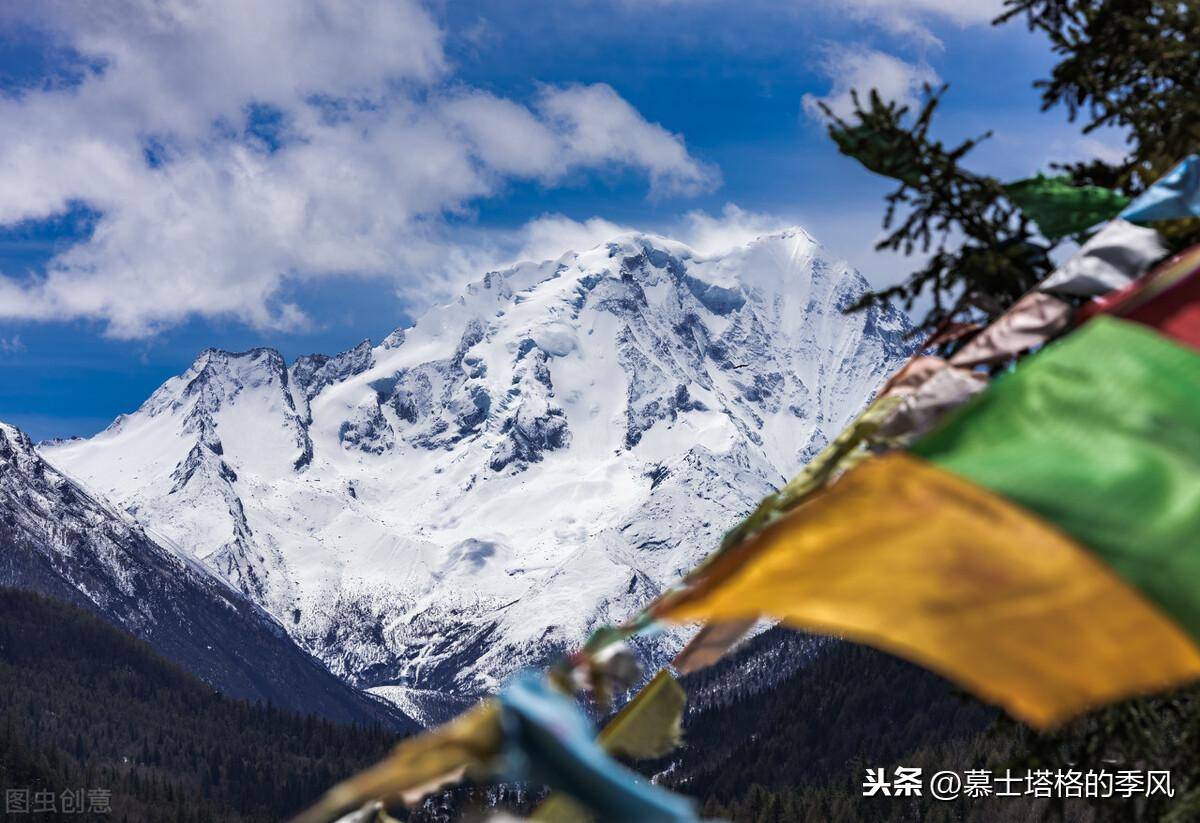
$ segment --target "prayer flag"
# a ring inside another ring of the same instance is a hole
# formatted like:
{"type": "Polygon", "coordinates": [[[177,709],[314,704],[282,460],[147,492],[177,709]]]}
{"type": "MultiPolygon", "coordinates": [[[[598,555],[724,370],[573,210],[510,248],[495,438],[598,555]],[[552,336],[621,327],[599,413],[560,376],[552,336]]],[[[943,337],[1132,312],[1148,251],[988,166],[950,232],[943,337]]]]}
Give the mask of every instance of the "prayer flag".
{"type": "Polygon", "coordinates": [[[1063,237],[1080,233],[1097,224],[1111,219],[1129,203],[1129,198],[1109,189],[1091,185],[1076,186],[1065,176],[1047,177],[1040,174],[1035,177],[1008,184],[1004,187],[1008,198],[1021,208],[1037,225],[1043,236],[1050,240],[1057,240],[1063,237]]]}
{"type": "Polygon", "coordinates": [[[1200,155],[1192,154],[1137,198],[1119,215],[1122,219],[1138,222],[1150,222],[1160,220],[1200,217],[1200,155]]]}
{"type": "Polygon", "coordinates": [[[1140,324],[1099,316],[1002,376],[911,449],[868,460],[716,561],[653,610],[656,618],[669,621],[743,619],[763,613],[802,629],[826,631],[877,645],[940,672],[1034,726],[1048,727],[1098,705],[1200,678],[1200,426],[1200,354],[1140,324]]]}
{"type": "Polygon", "coordinates": [[[1114,220],[1089,240],[1065,263],[1038,286],[1039,290],[1079,296],[1097,296],[1126,286],[1169,251],[1156,232],[1122,220],[1114,220]]]}

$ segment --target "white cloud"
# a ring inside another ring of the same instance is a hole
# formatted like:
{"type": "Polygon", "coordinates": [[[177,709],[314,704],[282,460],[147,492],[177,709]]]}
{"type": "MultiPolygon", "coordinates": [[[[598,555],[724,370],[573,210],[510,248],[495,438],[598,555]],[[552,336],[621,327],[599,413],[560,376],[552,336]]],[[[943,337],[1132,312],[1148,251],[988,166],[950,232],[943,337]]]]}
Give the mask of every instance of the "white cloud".
{"type": "Polygon", "coordinates": [[[822,68],[832,82],[831,90],[824,96],[805,94],[802,100],[804,109],[809,116],[819,119],[824,117],[819,104],[824,102],[837,116],[846,117],[853,112],[852,91],[857,91],[864,101],[871,90],[875,90],[883,99],[914,107],[919,104],[921,90],[925,84],[935,85],[941,81],[938,74],[925,63],[908,63],[892,55],[860,46],[830,46],[824,49],[822,68]]]}
{"type": "Polygon", "coordinates": [[[9,337],[4,337],[0,336],[0,355],[5,355],[17,353],[24,351],[26,347],[19,334],[15,334],[9,337]]]}
{"type": "Polygon", "coordinates": [[[495,268],[523,260],[540,261],[557,259],[567,252],[588,250],[626,233],[641,232],[660,234],[687,244],[703,256],[717,255],[749,242],[759,236],[789,228],[795,224],[779,216],[748,211],[728,202],[717,216],[701,210],[690,211],[679,219],[660,225],[635,227],[616,223],[599,217],[579,221],[561,214],[546,214],[528,222],[514,232],[504,235],[493,235],[484,243],[476,247],[484,257],[491,255],[490,262],[477,261],[481,268],[495,268]]]}
{"type": "Polygon", "coordinates": [[[545,88],[538,106],[551,123],[561,131],[568,150],[567,155],[574,163],[592,165],[619,163],[647,170],[655,189],[664,193],[695,193],[711,187],[717,182],[715,169],[700,165],[690,158],[681,138],[668,132],[660,126],[648,122],[610,87],[601,83],[588,86],[576,85],[564,88],[545,88]]]}
{"type": "Polygon", "coordinates": [[[560,137],[531,111],[522,105],[481,92],[469,92],[445,101],[441,106],[442,115],[458,131],[461,138],[468,143],[483,165],[500,175],[516,175],[534,178],[551,178],[561,173],[566,164],[565,148],[560,137]]]}
{"type": "Polygon", "coordinates": [[[940,45],[940,41],[929,28],[930,22],[948,23],[963,28],[980,25],[989,25],[1003,10],[1005,0],[826,0],[832,5],[847,12],[857,20],[874,24],[894,34],[910,36],[923,45],[940,45]]]}
{"type": "MultiPolygon", "coordinates": [[[[18,0],[0,14],[0,21],[39,27],[88,58],[108,66],[101,79],[84,84],[72,97],[76,114],[88,114],[91,126],[113,137],[135,127],[145,133],[169,132],[189,136],[207,133],[215,117],[238,118],[245,103],[252,101],[290,107],[312,94],[342,97],[373,94],[384,81],[429,82],[445,74],[442,35],[432,18],[412,0],[363,0],[341,4],[316,0],[202,0],[108,0],[102,3],[80,3],[75,0],[18,0]]],[[[62,107],[53,95],[44,104],[62,107]]]]}
{"type": "Polygon", "coordinates": [[[747,211],[732,203],[727,203],[720,214],[715,216],[700,210],[694,210],[685,215],[684,222],[678,231],[678,237],[703,255],[716,255],[745,244],[762,235],[773,233],[791,227],[795,224],[779,216],[747,211]]]}
{"type": "Polygon", "coordinates": [[[103,66],[72,87],[38,88],[0,102],[0,224],[52,216],[80,201],[102,213],[91,238],[54,257],[43,277],[20,281],[0,275],[0,318],[102,320],[113,337],[140,337],[193,316],[227,316],[261,328],[296,328],[308,322],[301,309],[280,298],[290,284],[313,278],[360,274],[401,277],[403,289],[427,287],[439,272],[475,261],[477,255],[448,248],[445,219],[520,178],[553,185],[582,170],[620,166],[646,175],[654,193],[693,192],[715,185],[717,173],[691,156],[681,138],[646,120],[608,85],[541,87],[532,107],[453,84],[442,50],[442,32],[413,0],[333,0],[165,2],[130,0],[99,4],[29,0],[0,12],[0,22],[36,25],[103,66]],[[273,150],[248,134],[250,106],[269,106],[286,125],[284,141],[273,150]],[[164,162],[148,164],[144,148],[153,138],[164,162]]]}
{"type": "Polygon", "coordinates": [[[570,251],[586,251],[625,233],[636,230],[632,227],[620,225],[598,217],[593,217],[583,221],[577,221],[560,214],[547,214],[539,217],[525,224],[517,234],[519,249],[511,256],[511,260],[530,260],[534,261],[553,260],[570,251]]]}
{"type": "Polygon", "coordinates": [[[873,25],[895,35],[903,36],[923,46],[940,46],[941,42],[931,29],[930,25],[947,24],[961,28],[988,25],[1003,12],[1005,0],[784,0],[709,0],[621,0],[622,5],[631,9],[649,6],[683,9],[726,6],[744,12],[748,6],[758,5],[755,11],[766,11],[777,16],[782,10],[807,15],[815,10],[850,17],[856,21],[873,25]]]}

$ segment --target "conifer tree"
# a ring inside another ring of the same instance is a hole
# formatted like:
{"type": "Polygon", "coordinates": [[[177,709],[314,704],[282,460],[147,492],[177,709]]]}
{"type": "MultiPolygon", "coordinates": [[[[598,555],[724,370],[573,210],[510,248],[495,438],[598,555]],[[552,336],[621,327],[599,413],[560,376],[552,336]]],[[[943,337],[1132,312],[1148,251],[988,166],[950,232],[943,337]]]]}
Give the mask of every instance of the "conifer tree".
{"type": "MultiPolygon", "coordinates": [[[[927,88],[919,111],[884,100],[872,90],[865,98],[854,95],[854,112],[844,120],[825,107],[830,135],[840,150],[871,171],[897,181],[898,187],[886,197],[885,235],[876,248],[903,253],[929,255],[927,263],[899,285],[865,295],[851,310],[893,301],[910,310],[922,294],[933,302],[920,327],[929,335],[955,320],[990,320],[1051,271],[1053,243],[1039,236],[1036,227],[1006,195],[1001,181],[972,171],[963,161],[990,132],[949,147],[932,135],[933,118],[948,87],[927,88]]],[[[1085,133],[1111,127],[1125,132],[1127,153],[1122,160],[1050,165],[1077,185],[1098,185],[1132,196],[1138,194],[1187,155],[1200,149],[1200,4],[1193,0],[1008,0],[997,26],[1021,20],[1033,31],[1047,37],[1058,60],[1049,77],[1037,82],[1044,110],[1062,106],[1085,133]]],[[[1156,226],[1177,249],[1200,241],[1200,221],[1190,220],[1156,226]]]]}

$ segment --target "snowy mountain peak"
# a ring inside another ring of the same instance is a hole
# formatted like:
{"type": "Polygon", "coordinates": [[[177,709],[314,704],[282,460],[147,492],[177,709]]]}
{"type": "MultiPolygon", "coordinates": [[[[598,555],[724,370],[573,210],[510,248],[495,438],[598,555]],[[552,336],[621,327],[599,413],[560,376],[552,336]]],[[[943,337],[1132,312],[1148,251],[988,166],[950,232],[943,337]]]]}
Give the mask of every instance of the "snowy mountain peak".
{"type": "Polygon", "coordinates": [[[204,352],[187,372],[168,381],[137,411],[90,440],[46,445],[45,453],[163,533],[275,614],[305,646],[354,682],[388,691],[434,689],[463,693],[487,690],[501,675],[576,641],[598,620],[622,618],[714,547],[725,530],[829,440],[907,352],[905,317],[885,310],[843,313],[868,287],[861,276],[798,229],[768,235],[723,255],[704,257],[682,243],[648,234],[626,234],[586,251],[487,273],[450,304],[435,308],[373,347],[366,341],[342,354],[302,356],[288,368],[275,351],[204,352]]]}
{"type": "Polygon", "coordinates": [[[276,704],[345,721],[380,722],[408,727],[412,724],[344,685],[286,637],[277,622],[198,563],[161,544],[158,537],[109,506],[70,477],[45,462],[26,435],[14,426],[0,422],[0,543],[5,554],[0,569],[0,584],[32,590],[85,607],[152,644],[158,651],[232,696],[272,701],[276,704]]]}
{"type": "Polygon", "coordinates": [[[10,424],[0,422],[0,454],[5,459],[11,459],[15,460],[34,453],[34,448],[32,443],[24,432],[10,424]]]}
{"type": "Polygon", "coordinates": [[[334,356],[314,354],[299,357],[293,365],[290,372],[292,382],[303,394],[306,399],[310,399],[328,385],[348,378],[365,370],[373,365],[373,347],[370,339],[365,339],[353,348],[334,356]]]}
{"type": "Polygon", "coordinates": [[[176,407],[190,397],[200,397],[207,411],[214,411],[224,401],[232,399],[244,388],[253,388],[275,382],[287,385],[287,368],[283,357],[277,350],[270,348],[255,348],[244,352],[236,353],[210,347],[202,352],[182,378],[184,385],[176,402],[176,407]]]}

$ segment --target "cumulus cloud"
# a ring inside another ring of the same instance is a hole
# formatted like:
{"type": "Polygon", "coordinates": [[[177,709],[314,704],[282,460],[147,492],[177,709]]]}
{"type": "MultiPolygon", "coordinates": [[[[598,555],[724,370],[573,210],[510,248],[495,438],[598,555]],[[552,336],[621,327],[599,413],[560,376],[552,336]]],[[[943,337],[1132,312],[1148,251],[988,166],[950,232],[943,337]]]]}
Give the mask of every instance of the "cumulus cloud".
{"type": "Polygon", "coordinates": [[[589,85],[541,86],[533,109],[478,91],[458,95],[440,104],[437,110],[456,127],[484,166],[498,174],[534,178],[553,183],[574,168],[616,165],[639,169],[648,175],[654,192],[666,194],[694,194],[717,185],[718,171],[690,157],[682,138],[647,120],[605,83],[589,85]]]}
{"type": "Polygon", "coordinates": [[[691,193],[716,185],[716,172],[691,156],[681,138],[646,120],[608,85],[542,86],[529,105],[453,84],[442,48],[442,33],[427,12],[411,0],[292,0],[208,0],[202,3],[120,0],[102,4],[27,0],[0,11],[0,23],[34,27],[81,56],[79,82],[31,88],[0,101],[0,224],[48,218],[82,203],[99,213],[92,235],[54,258],[40,277],[18,279],[0,273],[0,318],[102,320],[113,337],[140,337],[193,316],[228,316],[261,328],[297,328],[309,322],[300,308],[281,298],[288,286],[307,279],[345,275],[402,275],[409,289],[455,261],[446,241],[445,220],[520,178],[553,185],[582,170],[619,166],[645,174],[653,193],[691,193]]]}
{"type": "Polygon", "coordinates": [[[826,103],[836,116],[847,117],[853,112],[852,92],[857,91],[864,99],[870,90],[875,90],[884,99],[915,107],[924,84],[934,85],[940,82],[938,74],[929,66],[923,63],[909,63],[889,54],[860,46],[829,45],[824,51],[821,67],[832,82],[831,90],[824,97],[806,93],[802,100],[805,112],[817,119],[825,117],[819,103],[826,103]]]}
{"type": "Polygon", "coordinates": [[[575,163],[591,165],[619,163],[647,170],[655,189],[662,192],[693,194],[716,184],[716,170],[697,163],[689,157],[683,141],[656,124],[649,123],[610,87],[602,83],[588,86],[577,85],[561,89],[546,88],[541,96],[540,109],[562,134],[568,148],[568,157],[575,163]]]}

